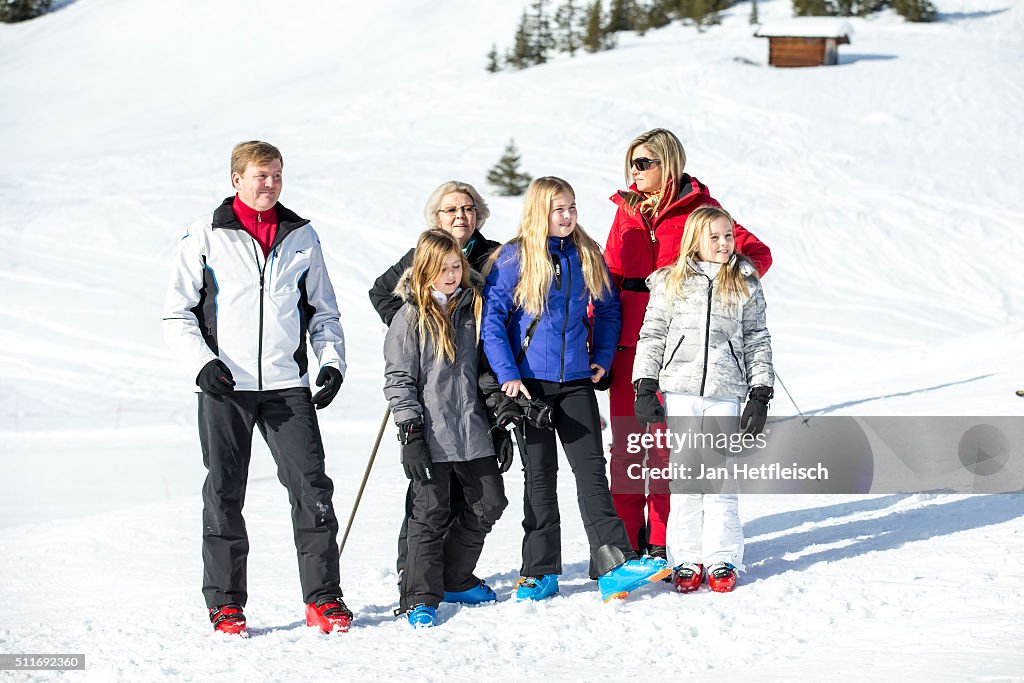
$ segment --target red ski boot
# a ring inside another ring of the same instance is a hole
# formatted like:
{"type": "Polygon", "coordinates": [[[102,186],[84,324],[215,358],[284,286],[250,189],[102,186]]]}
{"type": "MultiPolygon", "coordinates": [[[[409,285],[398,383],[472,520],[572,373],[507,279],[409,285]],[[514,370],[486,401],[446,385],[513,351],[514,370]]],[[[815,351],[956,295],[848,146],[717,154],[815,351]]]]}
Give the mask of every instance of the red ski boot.
{"type": "Polygon", "coordinates": [[[232,603],[213,608],[209,610],[209,617],[213,625],[214,631],[232,635],[246,635],[246,620],[242,609],[240,605],[232,603]]]}
{"type": "Polygon", "coordinates": [[[674,588],[678,593],[689,593],[697,590],[703,581],[705,574],[703,564],[697,563],[684,563],[674,568],[672,579],[674,588]]]}
{"type": "Polygon", "coordinates": [[[306,605],[305,610],[307,627],[318,627],[322,633],[341,632],[348,632],[354,614],[347,607],[340,597],[326,597],[306,605]]]}
{"type": "Polygon", "coordinates": [[[736,585],[737,577],[737,572],[735,566],[726,562],[713,564],[708,570],[708,579],[709,585],[712,591],[722,593],[731,592],[736,585]]]}

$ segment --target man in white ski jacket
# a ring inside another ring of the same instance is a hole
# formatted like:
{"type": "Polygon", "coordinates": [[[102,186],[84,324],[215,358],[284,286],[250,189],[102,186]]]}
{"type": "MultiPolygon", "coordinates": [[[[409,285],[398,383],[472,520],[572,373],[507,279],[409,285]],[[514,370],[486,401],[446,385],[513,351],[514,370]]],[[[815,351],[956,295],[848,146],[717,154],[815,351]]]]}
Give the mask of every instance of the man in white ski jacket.
{"type": "Polygon", "coordinates": [[[283,159],[277,147],[256,140],[234,146],[230,175],[236,191],[209,215],[191,225],[179,245],[164,306],[164,336],[188,377],[199,387],[199,432],[207,474],[203,490],[203,527],[204,595],[215,630],[236,635],[245,631],[246,563],[249,546],[242,513],[254,425],[260,430],[277,463],[279,480],[288,488],[307,624],[327,632],[348,630],[352,615],[341,598],[336,535],[339,527],[332,503],[333,483],[324,471],[324,451],[315,410],[326,407],[338,393],[346,370],[344,340],[335,295],[325,265],[318,237],[311,224],[277,202],[282,188],[283,159]],[[317,357],[317,394],[311,396],[306,335],[317,357]]]}

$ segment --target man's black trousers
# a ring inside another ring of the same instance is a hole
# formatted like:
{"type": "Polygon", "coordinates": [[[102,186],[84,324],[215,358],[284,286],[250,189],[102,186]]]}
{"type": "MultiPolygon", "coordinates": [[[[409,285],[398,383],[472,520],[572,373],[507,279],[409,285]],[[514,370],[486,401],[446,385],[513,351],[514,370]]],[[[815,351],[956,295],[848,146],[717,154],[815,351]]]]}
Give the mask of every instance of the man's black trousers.
{"type": "Polygon", "coordinates": [[[245,496],[254,425],[260,430],[277,464],[278,478],[288,491],[303,601],[310,604],[320,597],[341,596],[337,542],[338,524],[332,504],[333,484],[325,472],[323,445],[309,389],[301,387],[274,391],[237,391],[221,398],[199,393],[199,428],[204,464],[208,472],[203,489],[203,592],[208,608],[234,602],[244,607],[247,601],[246,566],[249,544],[242,512],[245,496]]]}
{"type": "Polygon", "coordinates": [[[595,553],[601,546],[610,545],[621,549],[627,558],[635,557],[623,523],[616,513],[611,498],[602,443],[599,412],[592,382],[586,379],[563,383],[526,379],[524,383],[534,399],[540,399],[552,407],[552,419],[555,429],[538,429],[527,424],[525,428],[526,446],[524,457],[524,533],[521,575],[538,577],[562,573],[560,516],[557,497],[558,453],[556,443],[556,432],[576,480],[577,499],[583,523],[590,544],[592,571],[595,553]]]}
{"type": "Polygon", "coordinates": [[[405,612],[420,603],[435,607],[442,601],[444,591],[461,591],[470,589],[480,581],[473,573],[482,551],[484,539],[507,506],[502,478],[495,457],[485,457],[469,461],[451,463],[433,462],[431,480],[413,482],[413,510],[408,522],[408,554],[402,579],[400,609],[405,612]],[[449,503],[452,471],[461,483],[466,505],[461,514],[449,524],[449,503]]]}

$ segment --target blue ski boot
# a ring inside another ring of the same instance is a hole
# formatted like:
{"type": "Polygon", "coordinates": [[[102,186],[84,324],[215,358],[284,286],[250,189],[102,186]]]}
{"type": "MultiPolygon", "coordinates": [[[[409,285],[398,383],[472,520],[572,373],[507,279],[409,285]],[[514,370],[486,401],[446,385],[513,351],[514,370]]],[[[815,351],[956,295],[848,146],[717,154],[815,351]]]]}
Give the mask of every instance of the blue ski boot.
{"type": "Polygon", "coordinates": [[[558,593],[558,575],[554,574],[548,574],[539,579],[534,577],[523,577],[517,582],[515,596],[517,601],[531,600],[535,601],[539,601],[558,593]]]}
{"type": "Polygon", "coordinates": [[[408,612],[407,617],[409,624],[414,628],[428,628],[437,625],[437,613],[435,608],[421,604],[414,607],[408,612]]]}
{"type": "Polygon", "coordinates": [[[646,556],[642,558],[629,560],[599,577],[598,581],[603,601],[608,602],[613,599],[623,599],[631,592],[648,583],[659,582],[672,573],[672,569],[663,558],[646,556]]]}
{"type": "Polygon", "coordinates": [[[496,601],[497,597],[494,591],[481,580],[477,585],[469,589],[462,591],[444,591],[443,602],[453,603],[478,604],[487,602],[496,601]]]}

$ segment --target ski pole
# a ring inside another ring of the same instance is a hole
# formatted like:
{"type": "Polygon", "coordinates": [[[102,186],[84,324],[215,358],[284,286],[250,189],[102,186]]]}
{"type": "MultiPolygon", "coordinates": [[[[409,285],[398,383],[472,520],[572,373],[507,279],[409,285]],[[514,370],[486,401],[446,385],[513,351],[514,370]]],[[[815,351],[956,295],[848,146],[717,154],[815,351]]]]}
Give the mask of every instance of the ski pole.
{"type": "Polygon", "coordinates": [[[391,413],[390,406],[388,404],[382,421],[368,462],[343,536],[339,546],[339,560],[344,549],[360,502],[386,427],[391,413]]]}
{"type": "Polygon", "coordinates": [[[777,370],[775,372],[775,377],[779,382],[787,396],[796,409],[799,415],[803,418],[802,423],[806,425],[809,421],[809,418],[804,415],[795,402],[792,396],[786,387],[782,379],[777,370]]]}

